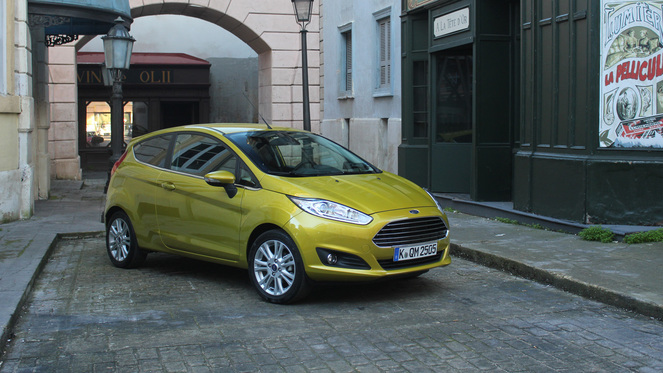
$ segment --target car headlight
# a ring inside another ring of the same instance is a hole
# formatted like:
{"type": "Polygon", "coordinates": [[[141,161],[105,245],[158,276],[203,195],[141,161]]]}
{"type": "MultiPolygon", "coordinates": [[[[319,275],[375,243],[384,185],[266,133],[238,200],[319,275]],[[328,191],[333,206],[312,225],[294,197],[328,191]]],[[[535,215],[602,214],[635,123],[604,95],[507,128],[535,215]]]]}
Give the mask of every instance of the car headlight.
{"type": "Polygon", "coordinates": [[[424,189],[432,199],[435,203],[438,209],[443,213],[444,213],[444,211],[442,207],[439,203],[435,197],[429,190],[425,189],[424,189]]]}
{"type": "Polygon", "coordinates": [[[313,215],[324,218],[344,222],[361,225],[368,225],[373,219],[373,218],[359,211],[343,205],[333,202],[327,200],[289,196],[290,199],[299,207],[303,210],[313,215]]]}

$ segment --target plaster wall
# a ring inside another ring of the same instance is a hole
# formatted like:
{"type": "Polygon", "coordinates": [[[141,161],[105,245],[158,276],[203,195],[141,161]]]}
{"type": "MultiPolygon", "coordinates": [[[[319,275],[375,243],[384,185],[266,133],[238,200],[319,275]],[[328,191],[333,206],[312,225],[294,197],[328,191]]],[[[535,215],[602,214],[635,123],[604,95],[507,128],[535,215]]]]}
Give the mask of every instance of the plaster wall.
{"type": "Polygon", "coordinates": [[[323,0],[321,9],[322,35],[321,52],[322,58],[321,83],[324,87],[324,107],[321,129],[322,134],[341,144],[348,145],[350,149],[378,167],[396,173],[398,169],[397,154],[401,138],[401,90],[400,67],[400,0],[371,0],[365,1],[343,0],[323,0]],[[388,92],[378,90],[378,59],[379,37],[377,20],[388,15],[391,20],[391,88],[388,92]],[[344,47],[341,32],[349,29],[352,31],[352,71],[353,87],[350,94],[340,90],[343,79],[344,47]]]}
{"type": "Polygon", "coordinates": [[[257,108],[258,100],[258,58],[210,58],[210,95],[210,122],[231,123],[256,123],[260,121],[257,108]]]}

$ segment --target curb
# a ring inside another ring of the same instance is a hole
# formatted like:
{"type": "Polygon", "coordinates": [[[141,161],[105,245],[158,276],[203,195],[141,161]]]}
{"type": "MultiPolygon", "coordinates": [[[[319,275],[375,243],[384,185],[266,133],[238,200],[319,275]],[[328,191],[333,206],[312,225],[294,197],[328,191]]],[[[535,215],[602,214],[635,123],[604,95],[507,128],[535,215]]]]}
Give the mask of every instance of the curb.
{"type": "Polygon", "coordinates": [[[7,321],[7,323],[3,328],[0,341],[0,355],[4,355],[6,347],[13,337],[13,330],[16,322],[20,316],[22,309],[31,293],[36,280],[45,266],[53,251],[60,239],[60,234],[55,234],[43,255],[34,269],[34,271],[31,276],[16,305],[16,307],[7,321]]]}
{"type": "Polygon", "coordinates": [[[573,278],[536,268],[524,263],[466,247],[453,243],[451,243],[451,255],[491,268],[500,270],[520,277],[538,282],[545,285],[550,285],[561,290],[609,305],[614,306],[663,321],[663,306],[651,302],[645,301],[598,286],[586,283],[573,278]]]}

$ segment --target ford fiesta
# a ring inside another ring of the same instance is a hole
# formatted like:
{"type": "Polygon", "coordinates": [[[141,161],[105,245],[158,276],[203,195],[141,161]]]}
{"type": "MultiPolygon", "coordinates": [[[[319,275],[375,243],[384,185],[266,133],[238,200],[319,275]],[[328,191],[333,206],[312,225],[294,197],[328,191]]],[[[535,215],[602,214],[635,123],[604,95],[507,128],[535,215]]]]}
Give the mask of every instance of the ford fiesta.
{"type": "Polygon", "coordinates": [[[165,129],[134,139],[113,168],[104,212],[107,252],[113,265],[123,268],[138,267],[151,251],[165,252],[247,269],[251,282],[266,301],[277,303],[288,303],[303,297],[315,282],[340,281],[357,281],[416,276],[432,268],[450,264],[448,220],[433,197],[420,187],[400,177],[378,169],[341,146],[321,136],[298,130],[257,125],[204,124],[165,129]]]}

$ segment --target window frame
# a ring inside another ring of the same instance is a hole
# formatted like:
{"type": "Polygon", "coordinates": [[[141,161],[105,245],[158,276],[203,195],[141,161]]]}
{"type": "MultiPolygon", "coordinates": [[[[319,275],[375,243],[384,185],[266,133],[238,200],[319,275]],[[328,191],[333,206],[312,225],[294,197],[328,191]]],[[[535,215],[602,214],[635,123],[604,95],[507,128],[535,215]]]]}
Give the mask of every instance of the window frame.
{"type": "Polygon", "coordinates": [[[340,39],[339,47],[340,55],[340,71],[341,73],[339,79],[339,99],[354,98],[354,69],[353,48],[354,42],[353,23],[351,22],[338,27],[340,39]],[[350,82],[350,86],[348,89],[348,77],[350,82]]]}
{"type": "Polygon", "coordinates": [[[394,32],[391,11],[391,6],[373,13],[375,24],[375,57],[376,55],[373,97],[393,96],[393,89],[394,75],[393,71],[394,61],[394,32]],[[383,48],[382,25],[386,21],[386,34],[388,42],[387,48],[383,48]],[[382,80],[382,73],[383,63],[388,71],[385,75],[386,81],[383,85],[382,80]],[[383,58],[383,51],[387,54],[387,58],[383,58]]]}

